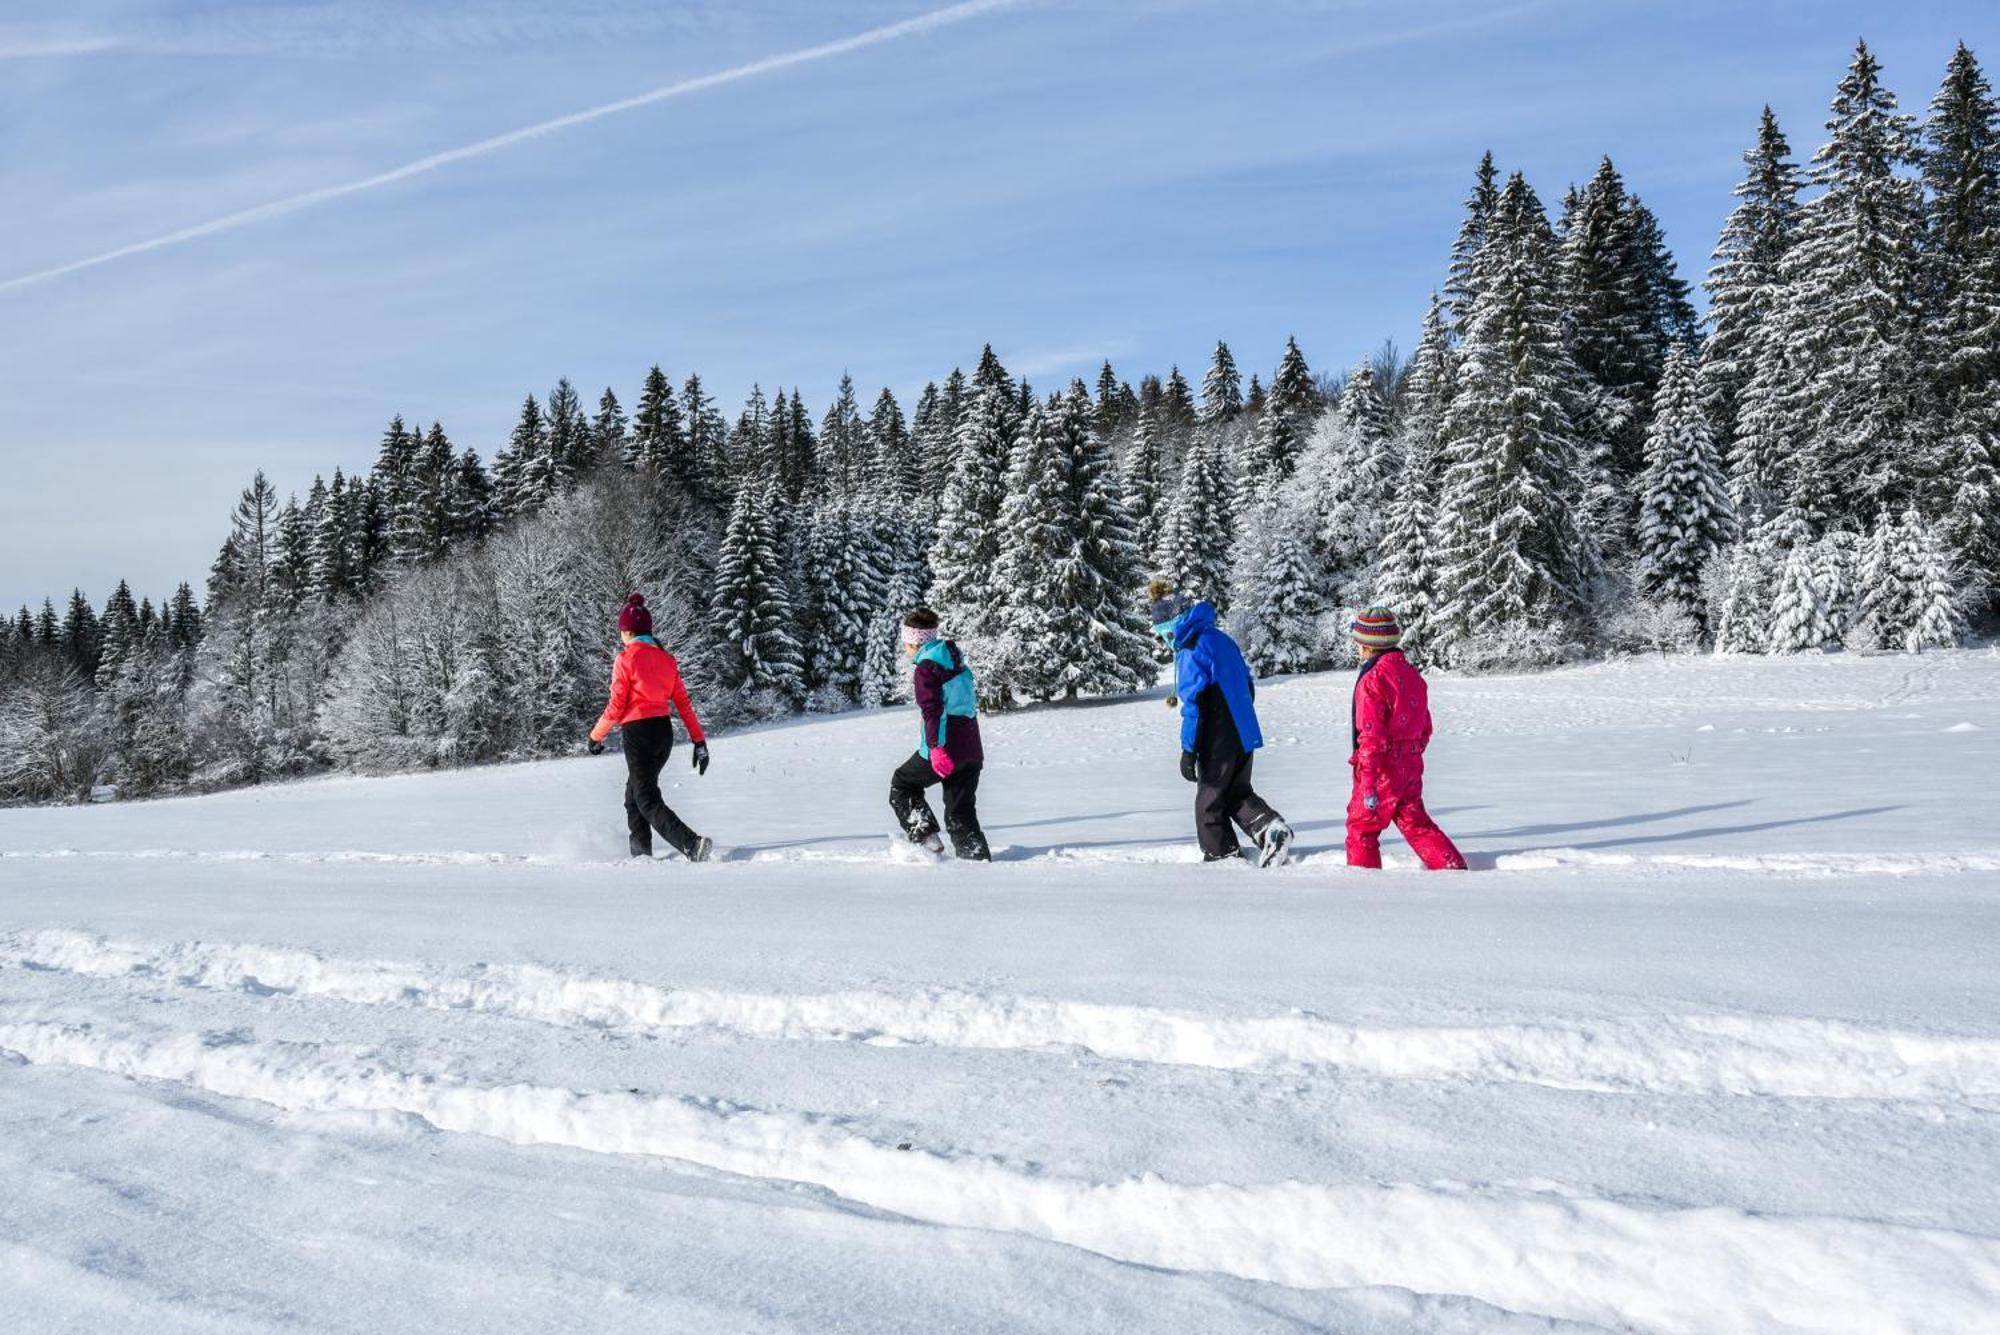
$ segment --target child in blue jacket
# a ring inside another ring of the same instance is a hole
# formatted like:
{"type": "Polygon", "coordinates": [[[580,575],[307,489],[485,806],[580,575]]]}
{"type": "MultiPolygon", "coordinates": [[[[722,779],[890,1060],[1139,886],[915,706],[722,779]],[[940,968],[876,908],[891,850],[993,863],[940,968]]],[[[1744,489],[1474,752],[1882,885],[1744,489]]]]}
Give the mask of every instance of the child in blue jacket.
{"type": "Polygon", "coordinates": [[[1239,827],[1256,843],[1260,868],[1283,864],[1294,836],[1289,824],[1252,788],[1253,753],[1264,744],[1254,708],[1254,681],[1236,643],[1216,625],[1215,607],[1204,600],[1178,611],[1172,599],[1155,606],[1155,627],[1175,649],[1176,692],[1181,714],[1181,776],[1196,784],[1196,830],[1206,861],[1219,861],[1241,856],[1235,827],[1239,827]]]}

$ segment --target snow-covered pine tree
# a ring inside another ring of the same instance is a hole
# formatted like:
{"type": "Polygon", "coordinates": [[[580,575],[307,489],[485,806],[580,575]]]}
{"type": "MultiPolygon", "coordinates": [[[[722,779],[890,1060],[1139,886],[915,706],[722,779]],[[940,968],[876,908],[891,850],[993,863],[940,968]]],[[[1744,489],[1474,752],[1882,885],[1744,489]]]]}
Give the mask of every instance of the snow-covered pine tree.
{"type": "Polygon", "coordinates": [[[946,422],[942,394],[935,382],[927,382],[915,402],[910,421],[911,438],[910,449],[914,496],[926,497],[934,517],[936,498],[951,471],[952,449],[951,431],[946,422]]]}
{"type": "MultiPolygon", "coordinates": [[[[521,461],[511,440],[495,453],[490,476],[492,495],[490,507],[495,524],[503,522],[517,513],[516,507],[520,496],[521,461]]],[[[515,435],[519,434],[518,426],[515,435]]]]}
{"type": "Polygon", "coordinates": [[[1019,403],[1018,389],[1012,377],[998,358],[991,344],[983,344],[981,354],[967,388],[968,393],[975,397],[993,391],[1013,409],[1017,408],[1019,403]]]}
{"type": "Polygon", "coordinates": [[[1444,427],[1444,485],[1439,524],[1439,602],[1434,611],[1435,643],[1462,660],[1496,643],[1542,652],[1578,629],[1591,604],[1600,561],[1594,537],[1577,522],[1584,447],[1568,407],[1580,375],[1567,351],[1557,280],[1555,237],[1533,191],[1517,172],[1503,191],[1475,267],[1476,301],[1444,427]],[[1533,641],[1502,638],[1532,627],[1533,641]]]}
{"type": "MultiPolygon", "coordinates": [[[[1199,414],[1190,384],[1177,366],[1173,365],[1160,390],[1160,414],[1163,425],[1176,436],[1176,446],[1194,431],[1199,419],[1199,414]]],[[[1169,457],[1179,459],[1177,452],[1169,457]]]]}
{"type": "Polygon", "coordinates": [[[1631,498],[1644,463],[1645,431],[1667,355],[1673,347],[1695,347],[1695,317],[1653,214],[1627,188],[1607,156],[1587,186],[1576,194],[1562,243],[1564,300],[1571,332],[1571,353],[1585,380],[1572,402],[1571,415],[1590,443],[1591,485],[1585,496],[1591,525],[1607,553],[1622,555],[1631,547],[1634,516],[1631,498]]]}
{"type": "Polygon", "coordinates": [[[563,376],[549,395],[546,414],[548,448],[547,452],[554,484],[553,495],[567,489],[575,479],[587,475],[595,461],[594,445],[589,423],[573,385],[563,376]]]}
{"type": "Polygon", "coordinates": [[[1830,586],[1826,549],[1813,540],[1807,518],[1790,510],[1777,521],[1771,534],[1781,561],[1769,608],[1767,644],[1770,653],[1791,654],[1815,651],[1838,642],[1837,609],[1828,605],[1830,586]]]}
{"type": "Polygon", "coordinates": [[[1144,575],[1139,542],[1123,499],[1111,442],[1095,431],[1092,404],[1082,382],[1075,382],[1052,411],[1057,447],[1067,488],[1063,509],[1071,547],[1059,574],[1058,597],[1077,610],[1083,630],[1072,651],[1073,669],[1064,684],[1065,693],[1113,694],[1138,689],[1156,677],[1154,646],[1139,605],[1144,575]]]}
{"type": "Polygon", "coordinates": [[[1882,512],[1866,542],[1858,579],[1860,589],[1854,639],[1862,645],[1910,653],[1954,644],[1963,621],[1955,600],[1949,558],[1934,530],[1913,506],[1899,517],[1882,512]]]}
{"type": "Polygon", "coordinates": [[[1442,299],[1433,293],[1402,393],[1403,409],[1396,432],[1397,453],[1402,463],[1378,548],[1375,586],[1369,602],[1396,610],[1407,648],[1418,648],[1428,636],[1436,573],[1435,530],[1441,484],[1440,438],[1452,388],[1453,362],[1442,299]]]}
{"type": "Polygon", "coordinates": [[[608,385],[601,394],[597,411],[589,426],[589,453],[594,460],[625,462],[630,448],[630,440],[627,417],[613,389],[608,385]]]}
{"type": "Polygon", "coordinates": [[[1069,559],[1072,536],[1067,530],[1067,484],[1053,426],[1042,402],[1031,402],[1011,445],[1001,490],[1003,496],[998,521],[998,558],[994,586],[998,607],[987,653],[991,664],[981,687],[1003,703],[1018,694],[1031,699],[1052,699],[1061,692],[1081,640],[1081,609],[1066,604],[1060,567],[1069,559]]]}
{"type": "Polygon", "coordinates": [[[1204,376],[1199,424],[1213,429],[1232,423],[1243,410],[1242,379],[1233,355],[1225,342],[1218,340],[1208,370],[1204,376]]]}
{"type": "Polygon", "coordinates": [[[1970,51],[1961,42],[1929,109],[1923,132],[1922,172],[1929,199],[1923,243],[1922,310],[1931,341],[1926,358],[1934,373],[1939,461],[1936,493],[1924,497],[1925,510],[1940,517],[1939,528],[1977,609],[2000,599],[2000,114],[1990,85],[1970,51]]]}
{"type": "Polygon", "coordinates": [[[203,630],[203,613],[192,592],[191,587],[186,581],[181,581],[164,614],[169,643],[178,648],[193,648],[201,641],[203,630]]]}
{"type": "Polygon", "coordinates": [[[403,491],[420,442],[420,435],[407,427],[401,414],[392,417],[379,445],[376,459],[368,479],[381,498],[381,508],[384,515],[392,517],[401,501],[403,491]]]}
{"type": "Polygon", "coordinates": [[[390,541],[393,559],[404,566],[441,558],[451,539],[451,490],[453,482],[454,452],[440,425],[434,422],[414,453],[399,492],[400,498],[392,522],[390,541]]]}
{"type": "Polygon", "coordinates": [[[318,601],[327,605],[354,595],[351,541],[350,490],[342,471],[337,467],[313,534],[312,557],[313,592],[318,601]]]}
{"type": "Polygon", "coordinates": [[[1698,621],[1702,620],[1703,575],[1708,565],[1734,536],[1735,526],[1722,469],[1702,404],[1694,361],[1678,348],[1669,357],[1653,407],[1652,421],[1647,433],[1645,470],[1641,480],[1638,531],[1640,581],[1648,594],[1670,602],[1698,621]]]}
{"type": "Polygon", "coordinates": [[[1273,423],[1262,414],[1245,414],[1239,421],[1247,425],[1229,433],[1237,446],[1229,463],[1232,508],[1236,528],[1240,532],[1271,486],[1280,484],[1281,471],[1276,461],[1277,445],[1271,430],[1273,423]]]}
{"type": "Polygon", "coordinates": [[[1500,198],[1499,178],[1492,154],[1489,150],[1482,157],[1475,174],[1475,183],[1464,204],[1464,219],[1451,251],[1445,293],[1449,332],[1454,345],[1469,332],[1473,311],[1479,292],[1476,258],[1487,239],[1489,227],[1500,198]]]}
{"type": "Polygon", "coordinates": [[[73,590],[60,630],[60,643],[69,665],[81,680],[88,682],[94,678],[103,650],[103,628],[99,617],[86,596],[78,588],[73,590]]]}
{"type": "Polygon", "coordinates": [[[688,467],[698,491],[705,495],[727,494],[732,477],[727,458],[729,427],[712,399],[706,392],[698,375],[690,374],[684,383],[681,398],[681,421],[685,432],[688,467]]]}
{"type": "Polygon", "coordinates": [[[913,440],[904,412],[891,390],[885,387],[879,392],[863,425],[862,495],[878,508],[888,508],[903,514],[915,498],[922,480],[913,453],[913,440]]]}
{"type": "Polygon", "coordinates": [[[1166,477],[1162,464],[1161,430],[1156,408],[1142,400],[1121,461],[1122,493],[1136,533],[1141,536],[1142,550],[1150,551],[1164,516],[1166,477]]]}
{"type": "Polygon", "coordinates": [[[1716,653],[1767,653],[1770,643],[1771,612],[1785,555],[1775,544],[1775,522],[1758,522],[1747,527],[1740,538],[1724,551],[1721,569],[1712,588],[1713,607],[1709,617],[1716,653]]]}
{"type": "MultiPolygon", "coordinates": [[[[1705,284],[1710,297],[1709,336],[1703,345],[1700,377],[1704,408],[1729,469],[1732,501],[1740,510],[1774,513],[1783,493],[1781,454],[1769,453],[1780,444],[1768,415],[1761,430],[1739,433],[1739,417],[1765,341],[1772,336],[1784,293],[1783,263],[1796,239],[1801,179],[1789,145],[1768,105],[1762,111],[1756,144],[1744,153],[1745,176],[1732,193],[1739,201],[1723,228],[1705,284]]],[[[1774,411],[1775,384],[1766,384],[1761,395],[1766,414],[1774,411]]],[[[1767,375],[1781,374],[1782,362],[1772,361],[1767,375]]]]}
{"type": "Polygon", "coordinates": [[[1136,425],[1137,401],[1129,385],[1119,380],[1109,360],[1104,360],[1096,382],[1096,394],[1093,406],[1093,428],[1101,439],[1116,446],[1124,435],[1136,425]]]}
{"type": "Polygon", "coordinates": [[[1643,429],[1643,404],[1649,399],[1657,373],[1649,297],[1640,264],[1632,202],[1608,155],[1579,196],[1562,245],[1563,291],[1572,333],[1572,354],[1579,368],[1599,385],[1639,410],[1631,414],[1632,439],[1618,460],[1625,476],[1637,472],[1638,435],[1643,429]]]}
{"type": "Polygon", "coordinates": [[[644,468],[684,489],[692,480],[692,458],[682,420],[681,409],[669,380],[659,365],[654,364],[644,378],[622,459],[628,469],[644,468]]]}
{"type": "Polygon", "coordinates": [[[814,632],[808,651],[811,685],[832,695],[842,707],[854,701],[860,692],[869,635],[885,595],[890,573],[888,555],[877,545],[882,532],[873,522],[873,513],[860,502],[840,503],[828,500],[812,514],[814,568],[808,571],[807,590],[813,604],[808,613],[814,632]]]}
{"type": "Polygon", "coordinates": [[[1679,276],[1677,263],[1657,216],[1635,193],[1630,198],[1635,259],[1648,320],[1651,363],[1655,379],[1664,371],[1665,357],[1677,348],[1691,354],[1699,351],[1702,342],[1701,319],[1693,306],[1691,286],[1679,276]]]}
{"type": "Polygon", "coordinates": [[[1800,465],[1793,492],[1827,507],[1825,519],[1858,521],[1882,505],[1899,505],[1920,491],[1935,470],[1915,418],[1916,367],[1911,352],[1921,197],[1917,184],[1903,173],[1917,158],[1912,124],[1881,81],[1879,64],[1863,42],[1839,86],[1827,125],[1831,138],[1813,157],[1811,180],[1824,190],[1801,208],[1798,239],[1782,264],[1788,290],[1777,328],[1798,383],[1800,465]]]}
{"type": "Polygon", "coordinates": [[[468,447],[457,459],[452,468],[447,495],[447,518],[449,541],[453,545],[482,542],[494,526],[492,485],[478,452],[468,447]]]}
{"type": "Polygon", "coordinates": [[[1320,582],[1312,548],[1310,516],[1291,501],[1274,475],[1256,490],[1263,498],[1244,519],[1233,580],[1229,627],[1256,675],[1307,671],[1318,665],[1323,655],[1321,619],[1324,608],[1319,593],[1320,582]]]}
{"type": "Polygon", "coordinates": [[[869,470],[870,454],[865,426],[851,374],[843,372],[835,398],[821,420],[812,467],[813,485],[818,494],[838,497],[844,503],[865,494],[870,483],[869,470]]]}
{"type": "Polygon", "coordinates": [[[269,598],[272,611],[284,616],[296,613],[311,591],[311,529],[304,510],[293,495],[279,512],[272,556],[269,598]]]}
{"type": "Polygon", "coordinates": [[[941,487],[949,479],[956,467],[957,459],[956,452],[958,433],[974,396],[961,368],[954,367],[943,383],[931,423],[933,437],[932,448],[924,451],[925,465],[941,487]]]}
{"type": "Polygon", "coordinates": [[[805,695],[802,651],[793,630],[794,616],[786,574],[783,546],[773,512],[777,503],[775,480],[761,483],[750,481],[739,487],[729,515],[717,561],[713,606],[719,637],[728,651],[723,682],[732,688],[767,693],[774,704],[795,708],[805,695]]]}
{"type": "Polygon", "coordinates": [[[106,602],[101,619],[101,648],[94,678],[100,691],[107,690],[115,683],[137,645],[139,633],[138,614],[128,583],[122,579],[106,602]]]}
{"type": "Polygon", "coordinates": [[[999,555],[999,519],[1003,496],[1003,471],[1010,454],[1013,405],[1003,388],[984,389],[969,403],[959,425],[953,452],[956,462],[940,501],[936,533],[929,557],[933,578],[930,601],[955,639],[981,641],[997,633],[1000,607],[996,580],[999,555]]]}
{"type": "Polygon", "coordinates": [[[1155,564],[1182,594],[1212,600],[1221,611],[1227,608],[1232,535],[1230,517],[1232,495],[1218,437],[1211,431],[1197,431],[1185,454],[1179,478],[1156,533],[1155,564]]]}
{"type": "Polygon", "coordinates": [[[780,463],[779,472],[783,498],[789,507],[798,505],[813,476],[819,445],[814,427],[799,390],[794,386],[789,395],[774,402],[774,422],[778,428],[776,439],[780,463]]]}
{"type": "Polygon", "coordinates": [[[1336,408],[1322,415],[1310,431],[1294,482],[1324,592],[1330,599],[1359,602],[1374,581],[1374,561],[1390,513],[1398,469],[1385,408],[1375,390],[1373,366],[1364,361],[1350,375],[1336,408]]]}
{"type": "Polygon", "coordinates": [[[1323,408],[1312,373],[1294,337],[1289,336],[1259,419],[1266,437],[1262,450],[1274,462],[1282,479],[1290,479],[1309,431],[1323,408]]]}
{"type": "Polygon", "coordinates": [[[554,452],[552,439],[540,402],[531,394],[524,401],[520,416],[510,438],[508,448],[513,460],[512,490],[505,507],[510,516],[536,513],[561,493],[566,475],[554,452]]]}
{"type": "Polygon", "coordinates": [[[722,453],[723,480],[726,490],[732,495],[743,486],[779,481],[779,448],[775,442],[778,426],[771,407],[758,382],[753,382],[752,389],[729,432],[727,443],[722,453]]]}

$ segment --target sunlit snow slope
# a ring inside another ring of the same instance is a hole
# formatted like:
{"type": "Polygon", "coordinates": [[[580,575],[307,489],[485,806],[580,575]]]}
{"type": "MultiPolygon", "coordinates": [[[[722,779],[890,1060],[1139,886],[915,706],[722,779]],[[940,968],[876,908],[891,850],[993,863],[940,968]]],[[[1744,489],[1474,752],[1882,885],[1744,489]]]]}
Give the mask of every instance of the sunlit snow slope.
{"type": "Polygon", "coordinates": [[[1259,786],[1301,832],[1301,858],[1278,872],[1198,863],[1172,717],[1159,698],[991,719],[982,803],[997,863],[922,865],[889,854],[886,778],[916,737],[907,710],[721,736],[705,779],[672,760],[668,799],[725,853],[714,866],[625,862],[617,756],[392,779],[330,779],[189,801],[0,813],[0,1324],[23,1331],[1350,1331],[2000,1331],[2000,653],[1929,657],[1649,662],[1435,684],[1429,803],[1476,870],[1427,876],[1391,836],[1388,873],[1348,872],[1339,851],[1348,741],[1345,675],[1266,683],[1259,786]]]}

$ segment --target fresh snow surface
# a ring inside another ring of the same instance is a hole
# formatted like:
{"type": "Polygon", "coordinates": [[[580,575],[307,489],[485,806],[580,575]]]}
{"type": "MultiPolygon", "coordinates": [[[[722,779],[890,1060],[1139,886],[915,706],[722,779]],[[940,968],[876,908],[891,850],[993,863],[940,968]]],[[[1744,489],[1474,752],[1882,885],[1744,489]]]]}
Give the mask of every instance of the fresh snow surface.
{"type": "Polygon", "coordinates": [[[668,799],[722,847],[715,865],[625,861],[617,756],[384,779],[333,778],[175,802],[0,812],[0,1324],[9,1331],[734,1331],[2000,1332],[2000,653],[1923,656],[1629,662],[1525,677],[1437,680],[1428,797],[1475,871],[1426,875],[1393,840],[1387,873],[1343,866],[1348,677],[1267,682],[1259,786],[1300,830],[1299,860],[1279,871],[1198,863],[1172,717],[1159,697],[991,718],[981,802],[998,862],[929,864],[891,851],[886,777],[916,737],[907,709],[722,736],[706,779],[670,761],[668,799]]]}

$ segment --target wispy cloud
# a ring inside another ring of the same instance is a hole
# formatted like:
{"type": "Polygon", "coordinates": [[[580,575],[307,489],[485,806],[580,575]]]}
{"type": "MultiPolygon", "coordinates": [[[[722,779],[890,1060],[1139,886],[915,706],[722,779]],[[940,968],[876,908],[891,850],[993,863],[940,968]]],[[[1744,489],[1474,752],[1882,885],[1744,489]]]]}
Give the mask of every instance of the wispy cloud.
{"type": "Polygon", "coordinates": [[[0,61],[21,60],[56,59],[107,53],[122,48],[121,39],[106,37],[31,38],[17,38],[0,35],[0,61]]]}
{"type": "Polygon", "coordinates": [[[770,56],[529,125],[418,159],[373,175],[297,194],[49,268],[0,281],[0,292],[26,287],[184,243],[253,225],[405,180],[608,117],[721,86],[844,55],[881,44],[924,34],[1020,4],[1024,0],[965,0],[959,3],[826,43],[770,56]]]}

